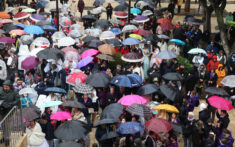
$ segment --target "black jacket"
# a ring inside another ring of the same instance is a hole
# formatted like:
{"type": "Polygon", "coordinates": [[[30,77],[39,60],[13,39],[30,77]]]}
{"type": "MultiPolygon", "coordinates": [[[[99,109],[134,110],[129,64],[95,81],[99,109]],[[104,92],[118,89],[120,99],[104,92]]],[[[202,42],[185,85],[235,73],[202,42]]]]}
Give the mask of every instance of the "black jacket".
{"type": "Polygon", "coordinates": [[[150,136],[148,136],[145,142],[145,147],[154,147],[154,145],[153,141],[150,136]]]}
{"type": "Polygon", "coordinates": [[[192,135],[193,134],[193,130],[195,125],[195,120],[191,121],[190,122],[187,118],[187,120],[185,120],[185,122],[183,126],[183,135],[186,137],[188,137],[192,135]]]}
{"type": "Polygon", "coordinates": [[[224,117],[221,117],[217,111],[216,114],[216,115],[219,120],[221,123],[220,128],[223,129],[228,127],[230,120],[228,114],[224,117]]]}
{"type": "Polygon", "coordinates": [[[199,120],[202,120],[205,124],[207,121],[209,117],[210,119],[210,111],[207,109],[204,110],[199,112],[199,120]]]}

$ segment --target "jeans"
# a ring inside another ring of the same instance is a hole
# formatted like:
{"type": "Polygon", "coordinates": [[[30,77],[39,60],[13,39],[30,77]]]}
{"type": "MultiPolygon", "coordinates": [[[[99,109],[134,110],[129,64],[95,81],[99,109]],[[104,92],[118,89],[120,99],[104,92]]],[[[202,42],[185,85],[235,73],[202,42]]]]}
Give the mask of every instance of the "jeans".
{"type": "Polygon", "coordinates": [[[185,136],[183,136],[184,142],[184,147],[191,147],[192,145],[192,135],[191,135],[187,137],[185,136]]]}
{"type": "Polygon", "coordinates": [[[53,139],[51,140],[47,140],[49,147],[54,147],[54,143],[53,139]]]}

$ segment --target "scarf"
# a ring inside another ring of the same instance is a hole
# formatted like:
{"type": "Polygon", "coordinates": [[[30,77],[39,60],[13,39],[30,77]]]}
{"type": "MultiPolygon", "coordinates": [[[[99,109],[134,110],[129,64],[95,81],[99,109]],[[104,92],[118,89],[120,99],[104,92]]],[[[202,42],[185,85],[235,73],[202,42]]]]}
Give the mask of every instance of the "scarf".
{"type": "Polygon", "coordinates": [[[210,79],[212,79],[214,77],[215,73],[210,73],[210,79]]]}
{"type": "Polygon", "coordinates": [[[67,75],[70,73],[70,69],[68,68],[64,68],[65,71],[67,75]]]}

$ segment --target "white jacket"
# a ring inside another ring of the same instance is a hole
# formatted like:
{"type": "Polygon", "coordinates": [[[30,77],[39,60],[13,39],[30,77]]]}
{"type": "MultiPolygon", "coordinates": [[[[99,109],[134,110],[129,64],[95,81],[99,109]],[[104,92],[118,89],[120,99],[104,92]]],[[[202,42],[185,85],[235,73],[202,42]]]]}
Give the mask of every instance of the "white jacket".
{"type": "Polygon", "coordinates": [[[42,131],[41,127],[37,122],[35,126],[33,129],[26,128],[26,132],[28,140],[28,145],[31,146],[39,146],[43,144],[45,139],[45,135],[42,131]]]}

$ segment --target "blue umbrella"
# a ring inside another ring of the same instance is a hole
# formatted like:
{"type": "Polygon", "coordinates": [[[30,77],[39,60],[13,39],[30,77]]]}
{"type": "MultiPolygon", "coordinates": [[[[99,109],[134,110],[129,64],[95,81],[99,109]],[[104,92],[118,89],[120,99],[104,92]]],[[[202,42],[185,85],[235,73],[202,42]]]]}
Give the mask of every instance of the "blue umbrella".
{"type": "Polygon", "coordinates": [[[185,42],[182,41],[178,39],[171,39],[170,42],[173,42],[179,45],[185,45],[185,42]]]}
{"type": "Polygon", "coordinates": [[[49,101],[45,103],[41,105],[40,104],[40,108],[44,108],[56,106],[60,105],[63,103],[60,101],[49,101]]]}
{"type": "Polygon", "coordinates": [[[130,12],[131,10],[131,14],[141,14],[141,10],[137,8],[131,8],[130,12]]]}
{"type": "Polygon", "coordinates": [[[50,25],[44,25],[40,27],[44,30],[56,31],[57,29],[54,27],[50,25]]]}
{"type": "Polygon", "coordinates": [[[84,58],[81,60],[79,62],[77,66],[79,68],[81,68],[87,65],[93,61],[94,57],[87,56],[89,57],[84,58]]]}
{"type": "Polygon", "coordinates": [[[112,28],[108,31],[112,31],[115,35],[118,35],[122,33],[123,32],[119,29],[121,28],[112,28]]]}
{"type": "Polygon", "coordinates": [[[48,2],[44,0],[42,0],[38,2],[35,7],[37,9],[42,8],[46,7],[45,6],[48,2]]]}
{"type": "Polygon", "coordinates": [[[121,5],[128,7],[128,3],[125,2],[125,0],[117,0],[117,2],[121,5]]]}
{"type": "Polygon", "coordinates": [[[142,78],[142,77],[134,73],[135,74],[129,74],[126,76],[134,78],[135,79],[141,84],[143,83],[142,78]]]}
{"type": "Polygon", "coordinates": [[[19,27],[24,29],[26,26],[27,25],[21,24],[15,24],[15,26],[19,27]]]}
{"type": "Polygon", "coordinates": [[[138,39],[129,37],[130,38],[125,39],[122,43],[124,44],[122,45],[136,45],[140,43],[140,41],[138,39]]]}
{"type": "Polygon", "coordinates": [[[66,90],[62,89],[63,88],[53,87],[49,87],[45,89],[45,92],[49,92],[60,93],[66,94],[67,93],[66,90]]]}
{"type": "Polygon", "coordinates": [[[104,2],[105,4],[105,0],[95,0],[93,4],[93,6],[98,6],[103,4],[104,2]]]}
{"type": "Polygon", "coordinates": [[[32,25],[28,25],[30,26],[26,26],[24,29],[25,32],[31,34],[38,34],[36,35],[40,34],[43,34],[44,33],[43,29],[38,26],[32,25]]]}
{"type": "Polygon", "coordinates": [[[137,79],[130,76],[122,75],[117,76],[113,77],[111,81],[110,82],[110,83],[120,87],[129,87],[129,88],[133,87],[137,87],[141,85],[141,84],[137,79]]]}
{"type": "Polygon", "coordinates": [[[117,132],[121,134],[135,134],[142,131],[144,129],[142,125],[140,123],[136,122],[128,122],[120,124],[118,128],[117,127],[117,132]]]}

